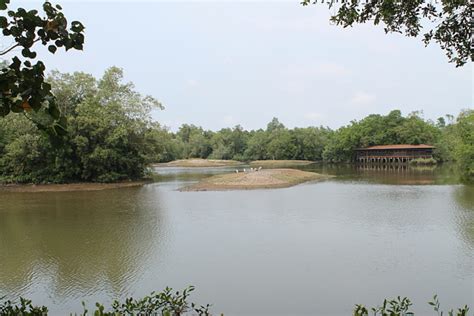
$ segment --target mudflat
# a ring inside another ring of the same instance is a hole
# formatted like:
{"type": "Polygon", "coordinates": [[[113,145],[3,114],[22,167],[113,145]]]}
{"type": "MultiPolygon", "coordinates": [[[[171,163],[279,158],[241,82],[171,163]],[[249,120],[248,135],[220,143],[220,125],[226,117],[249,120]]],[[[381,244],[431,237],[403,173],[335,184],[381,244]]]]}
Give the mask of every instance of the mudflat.
{"type": "Polygon", "coordinates": [[[196,184],[182,188],[180,191],[211,191],[234,190],[267,189],[289,187],[301,183],[309,181],[324,180],[330,178],[331,176],[310,172],[293,169],[265,169],[258,171],[233,173],[213,176],[205,179],[196,184]]]}
{"type": "Polygon", "coordinates": [[[81,183],[59,184],[16,184],[0,185],[0,192],[58,192],[81,191],[94,191],[110,189],[132,187],[141,186],[149,182],[147,181],[126,181],[128,182],[108,183],[81,183]]]}

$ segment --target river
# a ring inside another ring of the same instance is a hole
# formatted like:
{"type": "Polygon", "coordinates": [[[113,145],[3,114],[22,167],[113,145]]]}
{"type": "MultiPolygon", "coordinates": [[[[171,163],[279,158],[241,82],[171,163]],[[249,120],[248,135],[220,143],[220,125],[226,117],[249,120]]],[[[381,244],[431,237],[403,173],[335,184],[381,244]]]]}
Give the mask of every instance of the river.
{"type": "Polygon", "coordinates": [[[427,301],[437,293],[445,310],[467,304],[474,308],[474,187],[457,183],[448,167],[425,170],[313,166],[303,168],[337,176],[324,182],[303,184],[289,188],[266,190],[211,192],[178,192],[178,188],[215,173],[228,172],[227,168],[156,168],[154,182],[141,187],[86,192],[0,193],[0,296],[15,299],[20,295],[49,306],[52,315],[82,312],[81,300],[92,306],[97,300],[108,304],[113,298],[138,297],[169,286],[179,290],[190,284],[197,287],[190,300],[212,304],[214,314],[237,315],[350,315],[355,303],[370,305],[380,304],[384,297],[409,296],[418,315],[433,314],[427,301]]]}

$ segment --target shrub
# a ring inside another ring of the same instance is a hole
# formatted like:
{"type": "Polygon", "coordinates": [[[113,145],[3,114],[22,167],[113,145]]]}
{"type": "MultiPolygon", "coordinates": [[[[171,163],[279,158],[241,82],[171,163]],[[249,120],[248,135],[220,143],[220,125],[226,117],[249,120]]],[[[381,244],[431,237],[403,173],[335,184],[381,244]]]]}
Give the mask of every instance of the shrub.
{"type": "Polygon", "coordinates": [[[437,161],[435,159],[431,158],[418,158],[410,161],[410,165],[436,165],[437,163],[437,161]]]}

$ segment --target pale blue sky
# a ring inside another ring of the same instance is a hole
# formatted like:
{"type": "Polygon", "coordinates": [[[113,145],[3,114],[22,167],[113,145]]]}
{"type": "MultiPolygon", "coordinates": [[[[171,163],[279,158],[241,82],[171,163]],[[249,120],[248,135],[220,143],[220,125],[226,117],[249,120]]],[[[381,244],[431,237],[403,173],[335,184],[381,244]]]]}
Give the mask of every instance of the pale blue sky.
{"type": "MultiPolygon", "coordinates": [[[[385,35],[382,28],[366,25],[345,29],[329,23],[329,10],[323,5],[303,7],[296,1],[263,2],[211,1],[173,2],[153,1],[141,2],[133,1],[107,2],[61,0],[61,4],[70,20],[79,19],[86,25],[86,43],[84,52],[42,54],[48,68],[65,72],[84,71],[100,76],[106,68],[114,65],[124,68],[126,80],[134,82],[138,91],[156,96],[167,108],[154,114],[155,119],[175,130],[181,123],[193,123],[213,130],[238,124],[250,129],[264,127],[275,115],[288,127],[322,125],[335,128],[372,113],[385,113],[397,107],[405,114],[415,110],[423,110],[425,118],[435,119],[447,113],[456,114],[463,108],[472,107],[472,64],[459,69],[448,63],[444,54],[435,43],[426,48],[420,40],[396,34],[385,35]]],[[[20,2],[25,8],[31,6],[29,2],[20,2]]]]}

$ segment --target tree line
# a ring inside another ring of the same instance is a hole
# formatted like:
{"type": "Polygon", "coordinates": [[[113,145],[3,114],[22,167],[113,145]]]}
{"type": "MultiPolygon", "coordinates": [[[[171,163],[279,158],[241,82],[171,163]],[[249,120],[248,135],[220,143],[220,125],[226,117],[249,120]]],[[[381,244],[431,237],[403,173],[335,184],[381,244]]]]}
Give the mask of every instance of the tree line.
{"type": "Polygon", "coordinates": [[[239,125],[213,132],[191,124],[183,124],[176,133],[152,120],[151,113],[153,109],[162,109],[161,103],[149,96],[143,96],[136,92],[132,83],[123,83],[123,74],[121,69],[112,66],[99,80],[86,73],[78,72],[72,74],[54,72],[47,78],[64,120],[65,134],[60,137],[54,136],[38,127],[49,124],[50,116],[40,111],[29,111],[23,115],[10,114],[0,120],[0,181],[4,183],[32,183],[105,182],[139,179],[145,176],[148,164],[189,158],[228,159],[243,161],[275,159],[322,161],[330,163],[351,162],[354,148],[387,144],[432,144],[436,146],[435,158],[439,161],[454,161],[459,165],[466,180],[474,177],[474,110],[463,110],[456,118],[451,115],[440,117],[437,121],[425,120],[418,111],[405,116],[397,109],[385,115],[373,114],[335,130],[323,126],[287,129],[276,117],[272,119],[264,129],[246,130],[239,125]]]}

